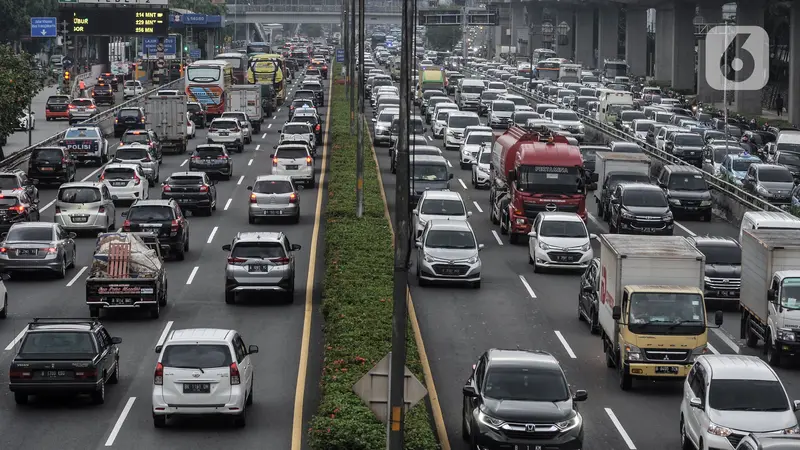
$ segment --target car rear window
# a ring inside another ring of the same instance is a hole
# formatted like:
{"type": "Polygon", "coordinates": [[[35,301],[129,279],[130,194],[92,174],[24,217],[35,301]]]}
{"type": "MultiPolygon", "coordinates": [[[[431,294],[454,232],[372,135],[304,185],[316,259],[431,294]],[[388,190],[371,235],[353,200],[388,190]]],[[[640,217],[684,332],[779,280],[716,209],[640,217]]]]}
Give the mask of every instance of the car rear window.
{"type": "Polygon", "coordinates": [[[302,124],[304,125],[296,124],[289,124],[284,127],[283,132],[285,134],[306,134],[310,132],[308,125],[302,124]]]}
{"type": "Polygon", "coordinates": [[[0,190],[9,190],[19,188],[19,182],[17,177],[13,175],[2,175],[0,178],[0,190]]]}
{"type": "Polygon", "coordinates": [[[315,125],[317,124],[317,120],[315,116],[305,115],[295,115],[294,119],[293,120],[297,122],[303,122],[315,125]]]}
{"type": "Polygon", "coordinates": [[[18,201],[18,198],[14,197],[3,197],[5,198],[0,198],[0,209],[6,209],[13,206],[17,205],[18,201]]]}
{"type": "Polygon", "coordinates": [[[193,104],[189,103],[191,104],[187,104],[187,111],[190,112],[200,112],[202,109],[200,105],[198,104],[193,104]]]}
{"type": "Polygon", "coordinates": [[[111,89],[111,87],[106,85],[97,85],[93,87],[93,90],[96,92],[109,92],[111,89]]]}
{"type": "Polygon", "coordinates": [[[291,182],[286,180],[263,180],[256,183],[253,189],[253,192],[267,194],[282,194],[294,192],[291,182]]]}
{"type": "Polygon", "coordinates": [[[134,178],[135,170],[131,168],[123,167],[112,167],[105,170],[103,174],[105,179],[130,179],[134,178]]]}
{"type": "Polygon", "coordinates": [[[229,347],[225,345],[194,345],[168,345],[163,349],[161,362],[163,366],[172,368],[205,369],[227,367],[233,363],[229,347]]]}
{"type": "Polygon", "coordinates": [[[140,115],[140,111],[136,109],[123,109],[119,111],[118,116],[121,117],[137,117],[140,115]]]}
{"type": "Polygon", "coordinates": [[[146,148],[136,147],[125,147],[120,149],[116,151],[115,158],[126,160],[137,160],[144,159],[148,157],[148,152],[146,148]]]}
{"type": "Polygon", "coordinates": [[[47,99],[47,104],[67,104],[71,101],[70,100],[68,96],[52,96],[47,99]]]}
{"type": "Polygon", "coordinates": [[[201,148],[197,148],[192,156],[198,156],[202,158],[216,158],[223,155],[224,153],[222,149],[214,147],[205,147],[201,148]]]}
{"type": "Polygon", "coordinates": [[[67,203],[88,203],[99,202],[101,199],[101,194],[100,189],[93,187],[67,187],[59,190],[58,197],[59,201],[67,203]]]}
{"type": "Polygon", "coordinates": [[[216,129],[238,130],[239,126],[238,122],[234,120],[225,120],[223,121],[215,121],[211,124],[211,128],[216,129]]]}
{"type": "Polygon", "coordinates": [[[232,257],[245,258],[256,258],[265,259],[286,257],[283,247],[279,243],[273,242],[240,242],[233,247],[231,254],[232,257]]]}
{"type": "Polygon", "coordinates": [[[308,152],[306,149],[296,148],[279,148],[276,153],[275,158],[284,159],[294,159],[305,158],[308,156],[308,152]]]}
{"type": "Polygon", "coordinates": [[[123,135],[121,142],[126,144],[137,143],[145,143],[145,144],[149,143],[150,139],[147,133],[127,133],[123,135]]]}
{"type": "Polygon", "coordinates": [[[94,354],[95,350],[94,343],[89,332],[35,332],[27,335],[19,351],[20,354],[94,354]]]}
{"type": "Polygon", "coordinates": [[[169,206],[161,205],[143,205],[130,208],[127,217],[130,220],[145,221],[149,220],[158,221],[165,221],[173,219],[173,211],[169,206]]]}
{"type": "Polygon", "coordinates": [[[31,159],[34,160],[42,160],[59,162],[63,157],[63,152],[59,149],[36,149],[32,152],[31,159]]]}
{"type": "Polygon", "coordinates": [[[198,176],[173,176],[169,178],[168,184],[175,185],[198,185],[203,184],[203,178],[198,176]]]}
{"type": "MultiPolygon", "coordinates": [[[[33,227],[27,226],[23,226],[19,227],[15,227],[10,230],[6,238],[7,241],[43,241],[48,242],[52,240],[53,232],[50,227],[43,227],[37,226],[33,227]]],[[[15,202],[18,199],[14,199],[15,202]]]]}
{"type": "Polygon", "coordinates": [[[87,99],[81,99],[83,100],[78,99],[80,100],[75,100],[71,103],[77,106],[92,106],[92,101],[87,99]]]}
{"type": "Polygon", "coordinates": [[[73,128],[67,130],[65,135],[65,139],[86,138],[95,139],[99,137],[98,131],[94,129],[82,128],[73,128]]]}
{"type": "Polygon", "coordinates": [[[126,81],[125,84],[126,87],[133,87],[138,86],[137,81],[126,81]]]}

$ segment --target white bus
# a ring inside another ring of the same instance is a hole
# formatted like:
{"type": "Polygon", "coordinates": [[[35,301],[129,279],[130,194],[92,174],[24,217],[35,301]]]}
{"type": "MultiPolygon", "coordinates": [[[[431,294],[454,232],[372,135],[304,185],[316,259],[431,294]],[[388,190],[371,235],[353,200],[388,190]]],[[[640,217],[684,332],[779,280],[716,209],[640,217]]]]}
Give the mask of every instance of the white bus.
{"type": "Polygon", "coordinates": [[[532,63],[536,63],[540,61],[544,61],[544,60],[557,57],[557,53],[551,49],[547,49],[541,48],[539,49],[534,49],[533,54],[533,59],[532,63]]]}
{"type": "Polygon", "coordinates": [[[581,83],[581,78],[582,66],[579,64],[572,64],[562,63],[560,65],[559,72],[558,81],[562,83],[581,83]]]}

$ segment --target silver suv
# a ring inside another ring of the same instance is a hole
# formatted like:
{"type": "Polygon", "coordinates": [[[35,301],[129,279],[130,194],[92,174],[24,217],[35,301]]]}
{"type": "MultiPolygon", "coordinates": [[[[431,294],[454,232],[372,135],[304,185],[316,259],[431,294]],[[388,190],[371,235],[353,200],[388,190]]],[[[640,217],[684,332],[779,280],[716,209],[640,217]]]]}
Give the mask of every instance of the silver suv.
{"type": "Polygon", "coordinates": [[[151,186],[160,182],[159,162],[152,148],[146,144],[133,144],[117,149],[112,162],[117,163],[137,164],[141,166],[142,170],[150,182],[151,186]]]}
{"type": "Polygon", "coordinates": [[[116,229],[116,211],[112,196],[106,184],[101,182],[73,182],[62,184],[59,188],[56,200],[54,221],[65,229],[77,231],[82,230],[112,231],[116,229]]]}
{"type": "Polygon", "coordinates": [[[278,218],[291,217],[294,224],[300,221],[300,200],[299,193],[290,176],[280,175],[263,175],[256,178],[255,186],[248,186],[246,190],[251,191],[249,201],[248,216],[250,224],[255,224],[258,219],[278,218]]]}
{"type": "Polygon", "coordinates": [[[295,261],[294,252],[300,250],[301,246],[297,244],[291,244],[286,235],[281,232],[239,232],[230,244],[224,245],[222,249],[229,252],[225,272],[225,303],[234,305],[237,293],[250,292],[282,294],[286,296],[288,302],[292,302],[294,298],[295,280],[295,261]]]}
{"type": "Polygon", "coordinates": [[[207,132],[207,144],[222,144],[229,148],[233,148],[239,153],[243,153],[244,149],[244,132],[238,120],[234,118],[217,118],[212,121],[207,132]]]}

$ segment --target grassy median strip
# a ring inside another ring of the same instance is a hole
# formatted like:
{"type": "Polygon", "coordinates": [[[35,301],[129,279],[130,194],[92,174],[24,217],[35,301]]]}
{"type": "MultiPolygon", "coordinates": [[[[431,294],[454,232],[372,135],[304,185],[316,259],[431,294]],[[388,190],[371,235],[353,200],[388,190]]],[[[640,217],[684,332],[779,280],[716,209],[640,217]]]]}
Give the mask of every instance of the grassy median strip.
{"type": "MultiPolygon", "coordinates": [[[[325,351],[321,380],[321,398],[319,408],[310,425],[308,442],[315,450],[375,450],[385,447],[386,428],[354,392],[353,385],[391,350],[391,333],[393,266],[392,234],[386,217],[375,163],[368,151],[365,156],[364,185],[365,212],[361,219],[355,218],[356,156],[357,137],[350,134],[349,104],[344,85],[334,83],[330,97],[331,117],[329,142],[331,142],[325,236],[325,258],[326,264],[323,295],[325,351]]],[[[408,412],[405,422],[405,448],[411,450],[434,450],[439,448],[433,429],[429,411],[424,400],[408,412]]],[[[420,381],[425,382],[413,333],[409,326],[407,345],[407,365],[420,381]]],[[[365,142],[369,145],[369,137],[365,134],[365,142]]]]}

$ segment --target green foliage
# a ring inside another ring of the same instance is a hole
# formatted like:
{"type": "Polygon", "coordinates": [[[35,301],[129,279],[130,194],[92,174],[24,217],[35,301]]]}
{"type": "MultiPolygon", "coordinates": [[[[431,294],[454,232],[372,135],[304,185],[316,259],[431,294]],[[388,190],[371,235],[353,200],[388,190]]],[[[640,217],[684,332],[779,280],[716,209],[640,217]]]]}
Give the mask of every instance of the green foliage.
{"type": "Polygon", "coordinates": [[[58,0],[0,0],[0,17],[4,17],[2,27],[0,27],[0,42],[4,43],[18,41],[21,36],[30,36],[30,17],[57,17],[58,4],[58,0]]]}
{"type": "MultiPolygon", "coordinates": [[[[349,104],[344,85],[334,83],[330,97],[331,119],[328,141],[331,142],[325,233],[325,271],[323,298],[325,353],[320,384],[322,393],[319,408],[308,429],[310,446],[316,450],[373,450],[385,447],[386,428],[353,391],[353,385],[391,350],[393,264],[392,235],[384,209],[375,161],[367,153],[364,164],[364,185],[365,213],[361,220],[355,217],[355,197],[356,137],[349,133],[349,104]]],[[[409,450],[438,450],[439,446],[433,432],[429,413],[424,400],[409,411],[405,419],[405,448],[409,450]]],[[[413,332],[409,326],[407,345],[407,366],[420,380],[424,379],[413,332]]]]}
{"type": "Polygon", "coordinates": [[[458,26],[429,26],[426,31],[426,38],[430,47],[435,50],[440,51],[453,51],[455,46],[463,35],[462,27],[458,26]]]}
{"type": "Polygon", "coordinates": [[[217,15],[226,15],[226,4],[217,4],[213,3],[209,0],[170,0],[169,4],[170,8],[186,9],[198,14],[217,15]]]}
{"type": "Polygon", "coordinates": [[[312,38],[323,37],[323,30],[321,24],[305,23],[301,26],[300,32],[307,35],[307,37],[312,38]]]}
{"type": "Polygon", "coordinates": [[[23,109],[28,107],[30,99],[38,93],[42,88],[38,73],[34,68],[32,55],[24,52],[15,55],[12,47],[8,45],[0,45],[0,84],[4,88],[0,90],[0,136],[6,136],[11,134],[19,119],[23,114],[23,109]]]}

